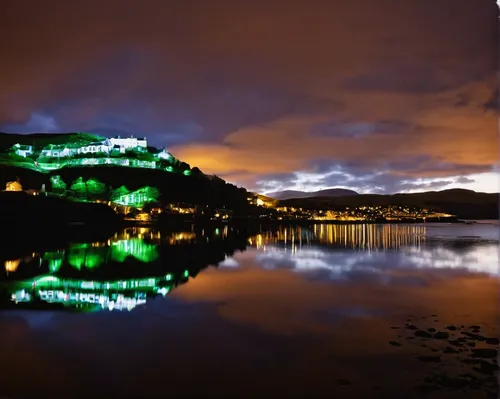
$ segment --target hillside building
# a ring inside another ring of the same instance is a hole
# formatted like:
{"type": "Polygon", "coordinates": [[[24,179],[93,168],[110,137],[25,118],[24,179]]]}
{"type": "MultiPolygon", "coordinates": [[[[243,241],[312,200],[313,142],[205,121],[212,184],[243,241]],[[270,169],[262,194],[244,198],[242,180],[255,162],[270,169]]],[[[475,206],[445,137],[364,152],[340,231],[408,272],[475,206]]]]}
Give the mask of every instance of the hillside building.
{"type": "Polygon", "coordinates": [[[121,138],[120,136],[116,136],[116,137],[109,139],[111,146],[117,146],[124,150],[129,149],[133,149],[138,147],[142,147],[143,149],[147,149],[147,140],[144,136],[144,138],[136,138],[132,136],[128,138],[121,138]]]}
{"type": "Polygon", "coordinates": [[[18,143],[13,146],[13,148],[14,152],[18,155],[23,157],[27,157],[33,154],[33,146],[29,145],[23,145],[18,143]]]}

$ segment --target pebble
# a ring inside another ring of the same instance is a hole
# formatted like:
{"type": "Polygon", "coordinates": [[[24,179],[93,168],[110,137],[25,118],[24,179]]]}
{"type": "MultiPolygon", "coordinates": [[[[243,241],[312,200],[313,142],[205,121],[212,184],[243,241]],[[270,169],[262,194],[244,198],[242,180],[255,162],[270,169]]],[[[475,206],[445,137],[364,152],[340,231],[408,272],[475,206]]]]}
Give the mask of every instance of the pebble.
{"type": "Polygon", "coordinates": [[[416,330],[418,331],[415,331],[414,335],[418,337],[425,338],[431,338],[433,337],[432,334],[429,333],[425,331],[421,330],[416,330]]]}
{"type": "Polygon", "coordinates": [[[440,332],[435,333],[433,337],[436,339],[448,339],[449,337],[449,333],[445,332],[438,331],[440,332]]]}

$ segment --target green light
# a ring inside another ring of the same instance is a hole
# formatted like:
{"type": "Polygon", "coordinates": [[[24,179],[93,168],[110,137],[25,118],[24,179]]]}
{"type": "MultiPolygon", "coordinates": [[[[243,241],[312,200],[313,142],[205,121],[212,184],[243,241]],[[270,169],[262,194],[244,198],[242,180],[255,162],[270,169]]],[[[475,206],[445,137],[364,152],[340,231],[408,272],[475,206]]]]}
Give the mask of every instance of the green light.
{"type": "MultiPolygon", "coordinates": [[[[126,193],[118,192],[120,193],[114,192],[112,201],[117,204],[121,205],[134,207],[139,208],[143,207],[147,203],[151,202],[155,202],[158,198],[160,193],[158,189],[151,187],[147,186],[139,189],[135,191],[126,193]]],[[[127,189],[124,187],[125,191],[127,189]]]]}
{"type": "Polygon", "coordinates": [[[49,261],[49,270],[51,273],[55,273],[60,269],[63,264],[63,259],[54,259],[49,261]]]}
{"type": "Polygon", "coordinates": [[[125,167],[156,169],[164,170],[171,173],[178,171],[188,176],[191,172],[188,165],[177,160],[165,149],[159,152],[155,150],[150,152],[147,146],[147,140],[132,138],[114,138],[108,139],[104,137],[91,135],[84,133],[76,133],[58,138],[52,137],[50,143],[43,138],[32,139],[33,145],[16,144],[0,156],[0,163],[45,172],[59,169],[65,167],[79,167],[113,165],[125,167]]]}
{"type": "Polygon", "coordinates": [[[99,247],[95,248],[90,244],[72,244],[68,250],[68,263],[73,267],[78,270],[80,270],[84,267],[88,269],[93,269],[98,267],[105,262],[106,256],[106,251],[107,251],[105,247],[99,247]]]}
{"type": "Polygon", "coordinates": [[[57,277],[53,276],[48,275],[50,276],[42,276],[35,279],[34,283],[36,284],[53,283],[58,282],[61,280],[57,277]]]}
{"type": "Polygon", "coordinates": [[[59,175],[55,175],[57,176],[52,176],[50,179],[52,186],[53,190],[58,191],[65,191],[67,187],[66,183],[65,183],[59,175]]]}
{"type": "Polygon", "coordinates": [[[11,299],[17,303],[31,302],[36,298],[48,303],[58,303],[71,308],[89,310],[101,310],[105,309],[114,310],[131,310],[136,306],[144,304],[149,296],[161,295],[165,296],[183,280],[173,280],[173,274],[168,274],[164,276],[136,279],[100,282],[96,281],[65,279],[52,276],[40,276],[33,279],[4,283],[11,294],[11,299]]]}
{"type": "Polygon", "coordinates": [[[186,270],[184,272],[184,277],[187,277],[185,278],[189,277],[189,272],[190,271],[186,270]]]}
{"type": "Polygon", "coordinates": [[[70,190],[76,193],[77,195],[82,196],[86,196],[87,190],[87,186],[85,182],[83,180],[81,176],[74,181],[70,187],[70,190]]]}
{"type": "Polygon", "coordinates": [[[95,195],[104,194],[106,191],[106,185],[93,177],[86,182],[86,186],[89,193],[95,195]]]}
{"type": "Polygon", "coordinates": [[[158,249],[155,244],[148,243],[141,239],[136,238],[126,240],[122,240],[112,243],[111,250],[111,257],[114,261],[122,263],[129,255],[144,263],[149,263],[155,261],[159,256],[158,249]]]}
{"type": "Polygon", "coordinates": [[[64,262],[64,255],[65,255],[64,251],[50,251],[52,252],[47,252],[43,254],[42,259],[48,261],[48,266],[49,270],[51,273],[55,273],[60,269],[64,262]]]}

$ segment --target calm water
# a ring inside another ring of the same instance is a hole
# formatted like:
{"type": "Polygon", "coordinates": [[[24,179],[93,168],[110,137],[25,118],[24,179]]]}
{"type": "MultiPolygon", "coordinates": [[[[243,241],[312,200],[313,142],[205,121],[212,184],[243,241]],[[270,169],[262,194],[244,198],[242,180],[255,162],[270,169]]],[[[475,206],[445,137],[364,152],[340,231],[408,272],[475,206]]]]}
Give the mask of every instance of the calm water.
{"type": "Polygon", "coordinates": [[[496,397],[497,383],[499,248],[498,223],[473,225],[441,224],[414,225],[316,225],[309,228],[281,228],[256,234],[228,227],[167,232],[143,228],[129,228],[101,241],[84,240],[34,249],[27,244],[0,250],[5,272],[0,277],[0,351],[1,355],[0,396],[11,398],[45,396],[71,398],[105,394],[111,397],[140,396],[270,397],[479,398],[496,397]]]}

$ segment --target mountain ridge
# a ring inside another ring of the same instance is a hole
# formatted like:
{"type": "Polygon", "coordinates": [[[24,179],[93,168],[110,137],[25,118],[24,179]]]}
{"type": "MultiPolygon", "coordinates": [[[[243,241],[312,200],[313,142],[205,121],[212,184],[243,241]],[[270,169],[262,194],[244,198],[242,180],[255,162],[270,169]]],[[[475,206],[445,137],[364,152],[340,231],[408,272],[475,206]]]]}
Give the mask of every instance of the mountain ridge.
{"type": "Polygon", "coordinates": [[[345,196],[360,195],[356,191],[347,189],[337,188],[330,188],[328,189],[320,190],[312,192],[308,192],[296,190],[288,190],[273,192],[265,194],[265,196],[278,200],[282,200],[304,198],[327,197],[340,197],[345,196]]]}
{"type": "Polygon", "coordinates": [[[441,212],[452,214],[463,219],[498,219],[499,215],[499,193],[484,193],[471,190],[456,188],[446,190],[411,193],[381,194],[360,194],[352,196],[295,198],[278,201],[280,206],[288,206],[307,209],[343,209],[347,207],[370,206],[394,206],[401,205],[432,209],[441,212]]]}

